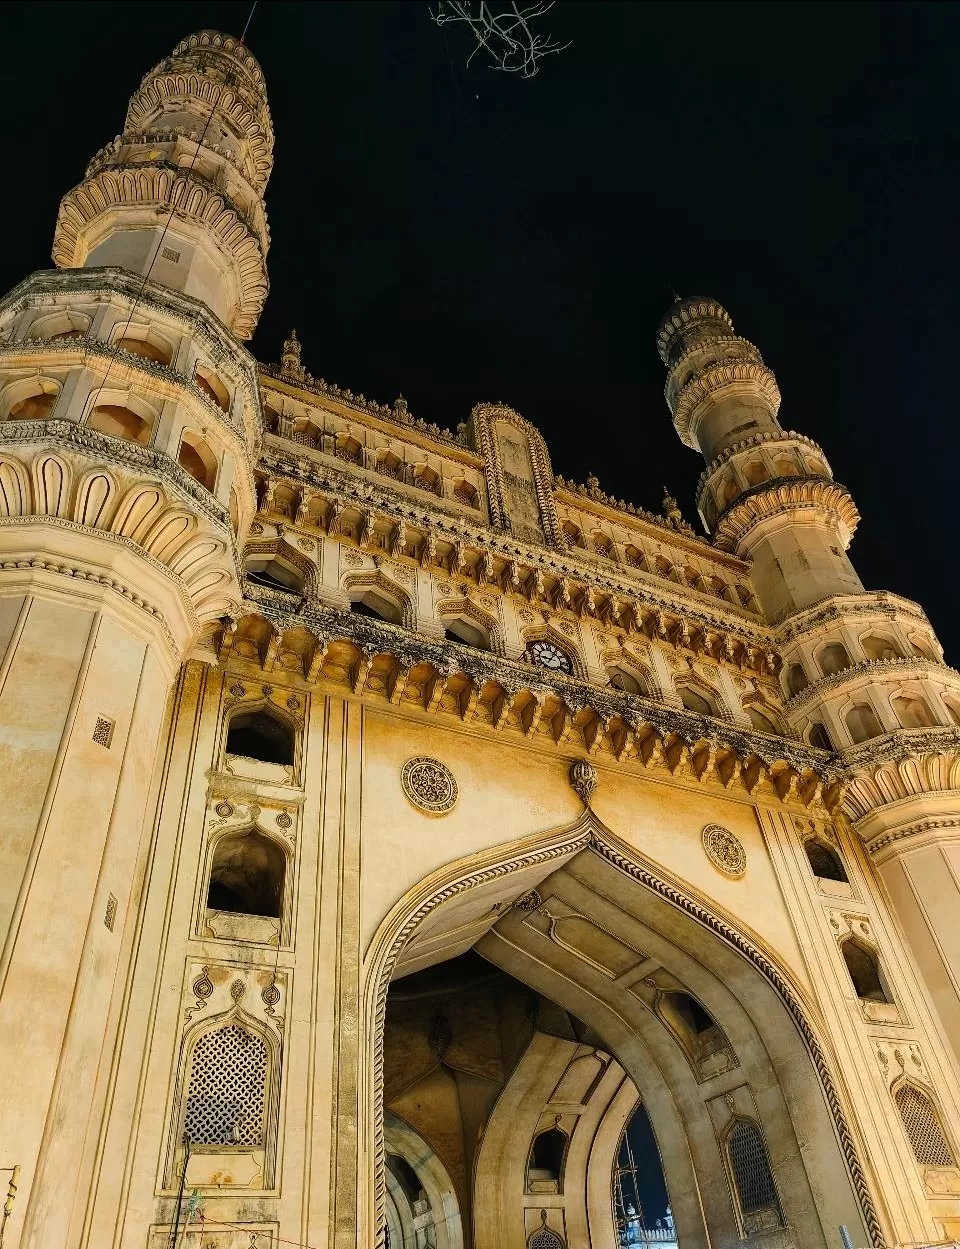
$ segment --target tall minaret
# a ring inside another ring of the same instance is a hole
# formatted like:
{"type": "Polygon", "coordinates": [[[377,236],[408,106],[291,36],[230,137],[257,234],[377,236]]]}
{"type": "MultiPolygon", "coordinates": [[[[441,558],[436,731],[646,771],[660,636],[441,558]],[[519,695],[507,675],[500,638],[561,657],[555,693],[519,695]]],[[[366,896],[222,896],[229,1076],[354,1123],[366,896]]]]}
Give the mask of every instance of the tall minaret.
{"type": "Polygon", "coordinates": [[[256,364],[239,340],[251,336],[265,297],[267,230],[262,196],[271,167],[272,131],[261,70],[253,56],[232,37],[206,31],[188,38],[146,78],[130,102],[124,133],[99,152],[60,208],[53,247],[58,270],[35,273],[0,302],[0,757],[6,782],[0,858],[0,1027],[0,1130],[5,1164],[21,1166],[19,1190],[5,1233],[8,1246],[66,1246],[83,1168],[92,1165],[90,1127],[96,1071],[109,1067],[158,797],[151,785],[169,692],[188,654],[205,655],[205,639],[240,600],[238,546],[256,509],[252,466],[261,434],[256,364]]]}
{"type": "Polygon", "coordinates": [[[781,676],[788,723],[810,745],[838,752],[845,777],[843,808],[863,839],[894,900],[946,1026],[960,1055],[960,949],[956,921],[960,904],[960,674],[942,663],[942,650],[921,607],[889,592],[865,590],[845,552],[859,517],[847,490],[834,481],[823,451],[807,437],[783,430],[777,418],[780,400],[776,379],[752,343],[736,335],[729,315],[714,299],[679,299],[662,318],[657,345],[667,369],[666,398],[682,441],[703,453],[707,465],[698,485],[698,506],[716,544],[753,563],[753,586],[784,661],[781,676]]]}

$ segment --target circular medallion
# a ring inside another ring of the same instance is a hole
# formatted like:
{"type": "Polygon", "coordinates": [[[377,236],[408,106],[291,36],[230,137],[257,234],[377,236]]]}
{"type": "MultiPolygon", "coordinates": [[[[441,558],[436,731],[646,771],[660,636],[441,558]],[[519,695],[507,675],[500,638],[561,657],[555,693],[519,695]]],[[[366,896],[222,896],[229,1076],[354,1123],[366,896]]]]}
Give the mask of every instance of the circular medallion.
{"type": "Polygon", "coordinates": [[[401,781],[404,792],[409,801],[421,811],[434,815],[446,814],[455,806],[458,796],[458,786],[453,773],[441,762],[428,756],[411,757],[404,765],[401,774],[401,781]]]}
{"type": "Polygon", "coordinates": [[[747,861],[745,848],[738,838],[728,829],[718,824],[711,824],[704,827],[702,834],[702,843],[706,855],[721,872],[734,879],[742,877],[746,869],[747,861]]]}
{"type": "Polygon", "coordinates": [[[285,829],[291,827],[293,821],[291,815],[285,811],[281,811],[276,817],[276,822],[278,826],[285,829]]]}
{"type": "Polygon", "coordinates": [[[227,818],[233,814],[233,807],[228,801],[222,801],[217,803],[215,809],[217,815],[222,818],[227,818]]]}

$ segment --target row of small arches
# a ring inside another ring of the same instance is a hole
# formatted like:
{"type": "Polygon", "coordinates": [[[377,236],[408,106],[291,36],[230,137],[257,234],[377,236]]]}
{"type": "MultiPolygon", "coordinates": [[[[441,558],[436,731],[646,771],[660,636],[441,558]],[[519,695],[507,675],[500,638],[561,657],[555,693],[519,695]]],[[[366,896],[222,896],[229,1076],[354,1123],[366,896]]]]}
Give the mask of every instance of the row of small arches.
{"type": "MultiPolygon", "coordinates": [[[[822,646],[813,657],[819,669],[813,679],[832,676],[854,665],[846,645],[838,640],[822,646]]],[[[883,635],[868,634],[859,639],[863,660],[875,662],[910,658],[899,643],[883,635]]],[[[787,668],[786,679],[788,695],[794,696],[800,693],[812,683],[804,664],[796,661],[787,668]]],[[[912,656],[937,663],[937,658],[930,644],[924,641],[911,639],[912,656]]]]}

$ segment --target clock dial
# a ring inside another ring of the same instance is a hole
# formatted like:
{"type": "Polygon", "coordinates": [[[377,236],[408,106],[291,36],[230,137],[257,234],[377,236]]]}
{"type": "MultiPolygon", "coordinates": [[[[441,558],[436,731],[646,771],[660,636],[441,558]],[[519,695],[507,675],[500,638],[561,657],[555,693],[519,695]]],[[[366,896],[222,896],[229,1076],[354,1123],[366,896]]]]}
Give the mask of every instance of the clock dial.
{"type": "Polygon", "coordinates": [[[572,664],[566,653],[553,643],[545,640],[539,640],[530,644],[528,648],[528,657],[532,662],[545,669],[552,671],[558,671],[568,674],[572,674],[572,664]]]}

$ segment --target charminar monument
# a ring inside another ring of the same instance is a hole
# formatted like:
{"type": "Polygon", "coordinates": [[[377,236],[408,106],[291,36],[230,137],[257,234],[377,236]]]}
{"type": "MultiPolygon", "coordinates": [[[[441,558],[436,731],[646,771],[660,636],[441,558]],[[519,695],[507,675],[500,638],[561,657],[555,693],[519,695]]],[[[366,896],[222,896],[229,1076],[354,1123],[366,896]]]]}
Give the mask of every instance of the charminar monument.
{"type": "Polygon", "coordinates": [[[889,590],[865,589],[847,552],[860,516],[819,445],[779,424],[776,375],[713,298],[679,298],[655,330],[675,432],[705,463],[696,493],[706,538],[666,499],[660,516],[554,474],[543,435],[511,407],[480,402],[453,433],[311,375],[291,333],[279,364],[259,364],[246,349],[268,292],[266,195],[274,139],[264,80],[254,56],[230,36],[193,34],[142,80],[122,126],[59,206],[51,269],[32,274],[0,302],[0,730],[5,819],[0,844],[0,1184],[3,1249],[613,1249],[626,1244],[805,1249],[932,1245],[960,1236],[960,686],[921,607],[889,590]]]}

